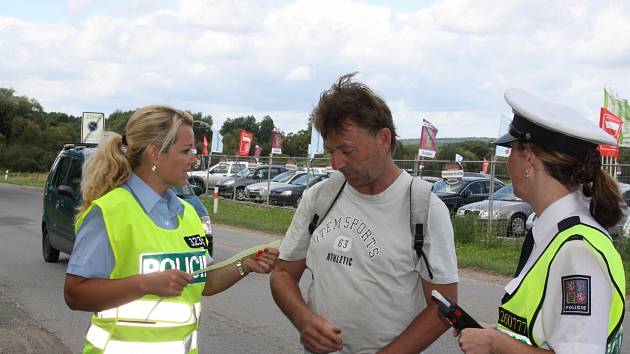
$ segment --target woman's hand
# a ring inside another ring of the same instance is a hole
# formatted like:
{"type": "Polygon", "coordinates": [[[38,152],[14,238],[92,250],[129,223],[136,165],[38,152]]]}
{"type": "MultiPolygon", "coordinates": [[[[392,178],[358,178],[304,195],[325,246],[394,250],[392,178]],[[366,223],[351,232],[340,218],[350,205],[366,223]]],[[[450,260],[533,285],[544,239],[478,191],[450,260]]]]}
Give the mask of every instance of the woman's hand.
{"type": "Polygon", "coordinates": [[[191,274],[175,269],[171,269],[163,271],[150,273],[141,275],[141,286],[144,292],[148,294],[152,294],[160,296],[177,296],[181,295],[183,288],[187,285],[193,282],[193,278],[191,274]]]}
{"type": "Polygon", "coordinates": [[[276,265],[279,253],[277,248],[266,248],[259,251],[255,254],[243,259],[243,266],[246,273],[253,272],[264,274],[270,273],[276,265]]]}

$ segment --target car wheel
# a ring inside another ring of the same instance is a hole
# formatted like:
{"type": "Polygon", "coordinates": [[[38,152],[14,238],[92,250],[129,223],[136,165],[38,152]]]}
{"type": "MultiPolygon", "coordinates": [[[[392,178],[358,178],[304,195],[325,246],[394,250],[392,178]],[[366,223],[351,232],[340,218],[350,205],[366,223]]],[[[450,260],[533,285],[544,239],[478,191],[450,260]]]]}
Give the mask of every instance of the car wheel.
{"type": "Polygon", "coordinates": [[[236,194],[235,199],[239,201],[241,201],[245,200],[246,197],[244,188],[237,188],[236,190],[236,194]]]}
{"type": "Polygon", "coordinates": [[[43,257],[46,262],[53,263],[57,262],[59,258],[59,250],[53,248],[50,242],[49,238],[49,234],[45,226],[42,230],[42,249],[43,257]]]}
{"type": "Polygon", "coordinates": [[[526,215],[518,213],[512,216],[509,221],[508,228],[508,237],[521,237],[525,235],[526,231],[526,215]]]}
{"type": "Polygon", "coordinates": [[[202,189],[203,193],[205,193],[206,189],[204,181],[202,179],[194,177],[190,177],[192,178],[189,178],[189,182],[193,188],[196,186],[202,189]]]}

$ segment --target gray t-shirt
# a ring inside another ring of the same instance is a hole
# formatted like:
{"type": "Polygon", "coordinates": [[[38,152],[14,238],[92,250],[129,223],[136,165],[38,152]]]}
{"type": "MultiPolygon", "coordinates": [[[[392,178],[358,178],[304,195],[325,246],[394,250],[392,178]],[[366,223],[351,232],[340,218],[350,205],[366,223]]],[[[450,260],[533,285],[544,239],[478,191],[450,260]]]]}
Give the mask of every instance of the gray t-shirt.
{"type": "Polygon", "coordinates": [[[432,283],[445,284],[458,282],[457,265],[454,246],[452,226],[447,208],[435,195],[431,194],[427,230],[424,250],[429,260],[433,273],[433,280],[429,278],[424,262],[419,262],[412,245],[413,237],[410,230],[409,195],[410,175],[403,171],[395,182],[379,195],[363,195],[347,184],[334,206],[311,237],[308,233],[308,225],[312,218],[313,197],[320,188],[326,188],[326,183],[322,182],[306,192],[280,247],[280,259],[289,261],[306,259],[306,265],[313,273],[313,281],[308,291],[308,306],[316,312],[340,328],[344,347],[339,353],[373,353],[384,347],[396,338],[426,306],[419,276],[432,283]]]}

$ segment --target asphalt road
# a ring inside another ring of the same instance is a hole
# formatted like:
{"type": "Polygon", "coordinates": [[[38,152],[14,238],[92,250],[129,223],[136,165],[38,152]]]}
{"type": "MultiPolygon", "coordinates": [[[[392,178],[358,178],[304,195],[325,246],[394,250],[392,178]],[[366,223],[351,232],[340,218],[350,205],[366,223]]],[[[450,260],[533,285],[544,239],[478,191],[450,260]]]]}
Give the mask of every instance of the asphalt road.
{"type": "MultiPolygon", "coordinates": [[[[78,353],[82,347],[82,338],[89,324],[90,314],[68,309],[63,300],[63,280],[68,257],[62,254],[59,262],[52,264],[44,262],[41,255],[41,234],[42,192],[36,189],[0,184],[0,291],[0,353],[78,353]]],[[[302,353],[297,332],[277,308],[270,294],[267,276],[252,274],[227,291],[205,299],[199,341],[200,353],[302,353]]],[[[502,285],[506,280],[465,272],[459,285],[460,304],[481,322],[491,323],[496,320],[497,305],[502,294],[502,285]]],[[[273,240],[273,236],[214,224],[215,244],[215,254],[218,260],[224,259],[244,248],[273,240]]],[[[447,332],[424,353],[434,354],[459,353],[457,341],[447,332]]],[[[630,353],[630,346],[626,341],[623,352],[630,353]]],[[[311,278],[305,273],[304,280],[311,278]]],[[[308,285],[303,281],[302,289],[308,285]]]]}

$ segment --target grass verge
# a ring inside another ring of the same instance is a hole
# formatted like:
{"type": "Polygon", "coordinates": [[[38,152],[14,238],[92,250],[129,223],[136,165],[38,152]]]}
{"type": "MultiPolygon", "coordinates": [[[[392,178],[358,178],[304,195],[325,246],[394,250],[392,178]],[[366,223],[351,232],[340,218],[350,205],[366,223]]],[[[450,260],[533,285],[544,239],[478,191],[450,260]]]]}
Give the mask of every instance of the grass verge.
{"type": "Polygon", "coordinates": [[[213,207],[213,200],[210,198],[202,197],[203,202],[210,214],[213,223],[224,224],[280,235],[284,235],[293,217],[294,209],[272,207],[265,205],[250,203],[245,203],[224,199],[219,200],[217,215],[212,213],[213,207]]]}
{"type": "Polygon", "coordinates": [[[0,174],[0,182],[4,183],[29,186],[41,187],[43,188],[48,175],[48,173],[14,173],[8,173],[7,179],[4,178],[4,174],[0,174]]]}

